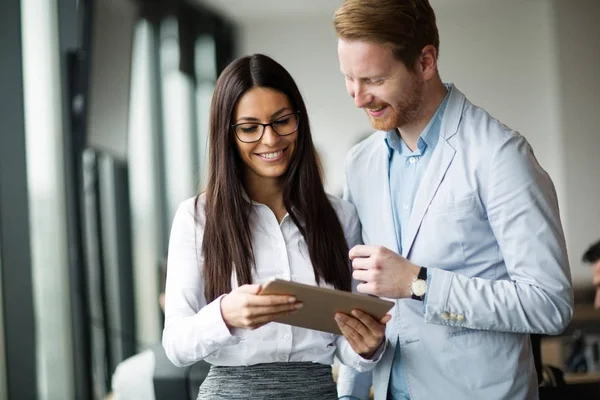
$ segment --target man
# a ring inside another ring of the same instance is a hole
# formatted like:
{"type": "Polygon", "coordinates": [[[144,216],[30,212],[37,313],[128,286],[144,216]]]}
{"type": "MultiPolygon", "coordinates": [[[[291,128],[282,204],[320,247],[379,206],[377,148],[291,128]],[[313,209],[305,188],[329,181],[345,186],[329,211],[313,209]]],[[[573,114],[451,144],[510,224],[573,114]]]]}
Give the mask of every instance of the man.
{"type": "Polygon", "coordinates": [[[582,258],[583,262],[591,264],[593,269],[592,273],[593,279],[593,283],[596,288],[596,293],[595,297],[594,308],[600,309],[600,240],[598,242],[592,245],[587,249],[582,258]]]}
{"type": "MultiPolygon", "coordinates": [[[[455,86],[442,84],[437,66],[439,41],[434,12],[427,0],[345,0],[333,19],[338,39],[338,55],[347,90],[358,108],[363,108],[377,132],[353,148],[347,157],[345,197],[356,206],[361,222],[364,243],[349,250],[360,292],[397,300],[386,333],[390,344],[372,376],[376,399],[538,399],[536,374],[529,333],[558,334],[568,325],[572,315],[572,287],[564,237],[553,183],[535,158],[526,139],[488,115],[484,110],[470,103],[455,86]]],[[[352,384],[339,388],[339,395],[352,394],[352,384]]],[[[352,373],[342,370],[342,383],[352,373]]]]}

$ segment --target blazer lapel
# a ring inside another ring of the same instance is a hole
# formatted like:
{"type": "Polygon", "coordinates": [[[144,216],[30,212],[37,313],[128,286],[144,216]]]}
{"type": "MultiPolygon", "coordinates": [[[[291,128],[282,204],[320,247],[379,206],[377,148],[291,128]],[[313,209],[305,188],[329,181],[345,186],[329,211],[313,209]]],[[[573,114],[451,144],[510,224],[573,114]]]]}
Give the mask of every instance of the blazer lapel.
{"type": "Polygon", "coordinates": [[[373,164],[369,170],[373,171],[373,175],[369,177],[372,183],[370,193],[366,193],[366,196],[373,199],[373,203],[368,209],[372,214],[369,220],[373,221],[377,221],[382,225],[371,227],[370,232],[373,236],[369,238],[371,243],[365,244],[375,244],[383,246],[398,253],[398,242],[394,224],[390,194],[389,177],[389,159],[387,146],[383,145],[373,158],[373,164]],[[382,194],[376,197],[377,192],[382,194]]]}
{"type": "Polygon", "coordinates": [[[452,85],[449,85],[450,95],[443,119],[439,140],[416,194],[411,215],[402,247],[402,255],[407,259],[424,216],[452,161],[457,151],[448,143],[448,139],[454,135],[457,131],[465,100],[465,96],[452,85]]]}
{"type": "Polygon", "coordinates": [[[447,142],[440,137],[440,141],[437,146],[423,177],[418,190],[416,194],[410,219],[409,220],[406,237],[403,241],[402,255],[407,258],[411,248],[426,211],[444,177],[446,172],[454,157],[455,151],[447,142]]]}

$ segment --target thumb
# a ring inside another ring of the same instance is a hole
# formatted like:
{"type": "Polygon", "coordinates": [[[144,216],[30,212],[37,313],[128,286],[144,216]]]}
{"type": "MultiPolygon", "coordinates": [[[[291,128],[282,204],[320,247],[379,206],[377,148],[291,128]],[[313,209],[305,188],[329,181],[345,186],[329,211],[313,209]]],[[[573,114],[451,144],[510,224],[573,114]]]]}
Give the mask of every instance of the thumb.
{"type": "Polygon", "coordinates": [[[237,291],[244,293],[252,294],[256,295],[257,294],[261,291],[262,287],[260,284],[248,284],[240,286],[237,290],[237,291]]]}
{"type": "Polygon", "coordinates": [[[382,324],[387,324],[391,319],[392,318],[390,314],[386,314],[383,318],[381,318],[379,322],[382,324]]]}

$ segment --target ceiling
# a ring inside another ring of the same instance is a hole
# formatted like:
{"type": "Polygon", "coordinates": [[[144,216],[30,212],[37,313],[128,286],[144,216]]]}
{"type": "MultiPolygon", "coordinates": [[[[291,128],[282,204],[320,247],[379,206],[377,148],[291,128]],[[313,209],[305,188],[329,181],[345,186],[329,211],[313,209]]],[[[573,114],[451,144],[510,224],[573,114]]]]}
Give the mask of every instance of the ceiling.
{"type": "MultiPolygon", "coordinates": [[[[326,16],[332,16],[336,9],[342,2],[342,0],[302,0],[298,1],[294,0],[194,0],[197,2],[206,6],[211,9],[222,13],[236,21],[242,21],[245,19],[255,19],[261,17],[270,17],[290,15],[299,16],[313,16],[317,15],[326,16]]],[[[430,0],[434,10],[436,7],[493,2],[497,0],[430,0]]]]}

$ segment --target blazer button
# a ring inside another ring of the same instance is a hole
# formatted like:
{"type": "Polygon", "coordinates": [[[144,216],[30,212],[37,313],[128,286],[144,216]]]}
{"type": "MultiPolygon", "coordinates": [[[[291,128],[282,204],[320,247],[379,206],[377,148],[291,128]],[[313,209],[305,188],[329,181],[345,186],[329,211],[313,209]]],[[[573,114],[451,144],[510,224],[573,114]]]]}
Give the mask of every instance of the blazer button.
{"type": "Polygon", "coordinates": [[[450,317],[449,315],[450,320],[455,320],[457,319],[457,315],[454,313],[450,313],[450,317]]]}
{"type": "Polygon", "coordinates": [[[441,314],[441,318],[444,320],[448,320],[450,318],[450,314],[446,312],[444,312],[441,314]]]}
{"type": "Polygon", "coordinates": [[[456,320],[459,322],[463,322],[465,321],[465,317],[464,316],[459,314],[459,315],[456,316],[456,320]]]}

